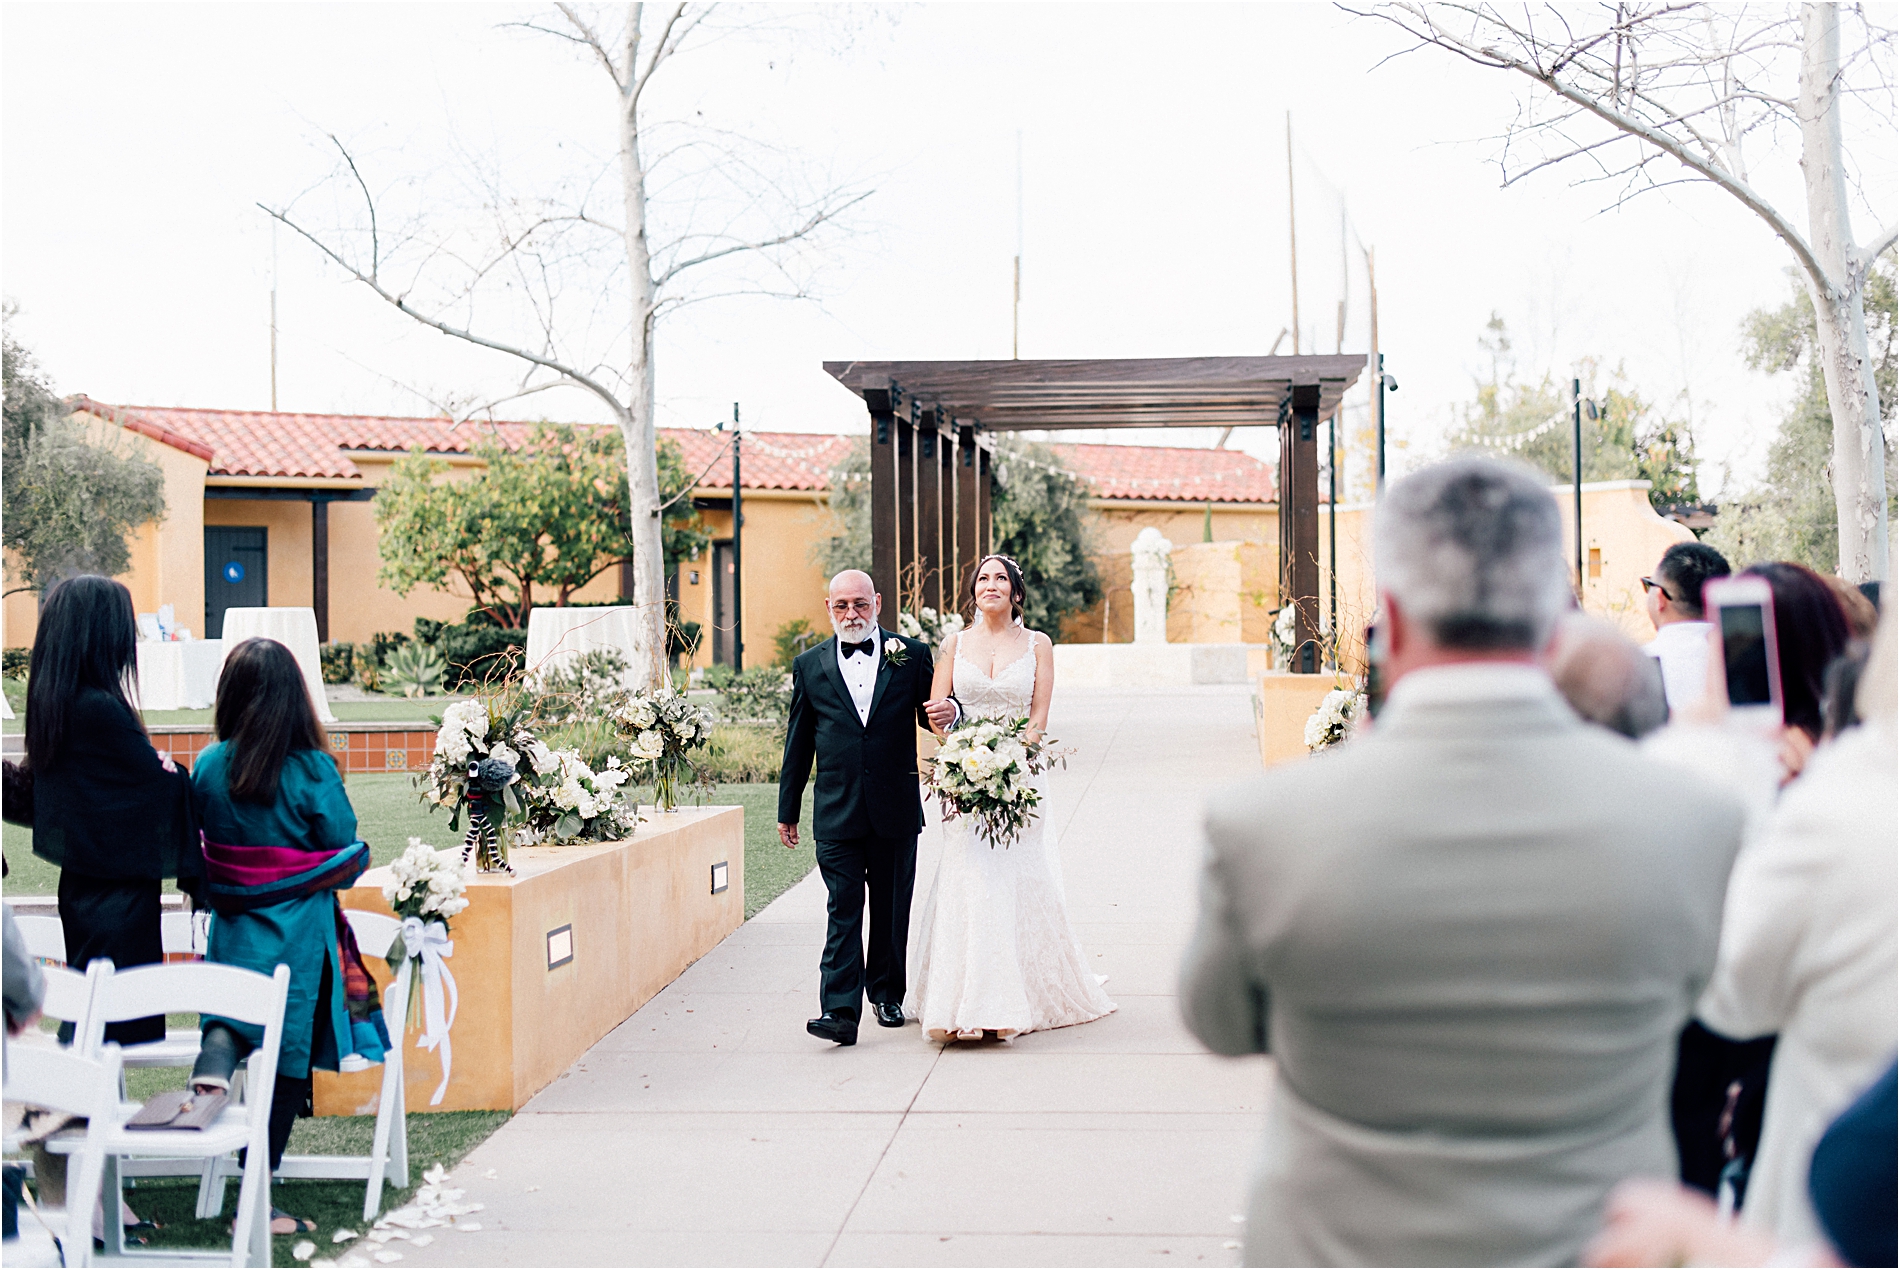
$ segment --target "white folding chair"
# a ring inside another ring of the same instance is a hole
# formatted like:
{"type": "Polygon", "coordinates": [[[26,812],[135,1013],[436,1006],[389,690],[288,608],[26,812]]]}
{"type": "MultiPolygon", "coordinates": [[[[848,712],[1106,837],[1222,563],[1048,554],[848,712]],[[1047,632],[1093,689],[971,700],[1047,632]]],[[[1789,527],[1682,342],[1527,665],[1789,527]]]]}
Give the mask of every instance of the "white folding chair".
{"type": "Polygon", "coordinates": [[[262,1027],[262,1044],[251,1054],[241,1099],[233,1082],[233,1100],[205,1130],[117,1130],[106,1140],[104,1176],[108,1206],[120,1202],[121,1159],[214,1160],[243,1148],[247,1151],[230,1254],[169,1250],[147,1254],[125,1251],[122,1229],[109,1221],[105,1226],[106,1255],[112,1258],[269,1265],[271,1252],[270,1223],[269,1117],[290,980],[289,967],[280,965],[271,978],[240,968],[208,962],[138,967],[104,976],[97,982],[82,1044],[91,1052],[100,1048],[107,1023],[163,1012],[211,1014],[262,1027]]]}
{"type": "Polygon", "coordinates": [[[29,955],[35,958],[64,965],[68,962],[62,921],[59,917],[40,915],[23,915],[15,913],[15,922],[25,941],[29,955]]]}
{"type": "MultiPolygon", "coordinates": [[[[366,1156],[284,1156],[275,1175],[280,1179],[366,1179],[363,1220],[373,1219],[380,1207],[385,1183],[398,1189],[407,1188],[410,1179],[406,1126],[406,1098],[402,1044],[413,962],[404,958],[382,999],[385,1022],[391,1037],[391,1048],[385,1058],[371,1153],[366,1156]]],[[[401,932],[401,922],[386,915],[346,908],[345,912],[361,952],[366,956],[385,956],[401,932]]],[[[208,1195],[201,1196],[201,1216],[221,1211],[225,1179],[235,1173],[235,1161],[221,1160],[213,1164],[208,1195]]]]}
{"type": "Polygon", "coordinates": [[[116,1135],[122,1112],[119,1102],[120,1069],[117,1047],[109,1046],[94,1059],[54,1047],[13,1045],[6,1048],[5,1099],[88,1118],[87,1129],[60,1134],[55,1140],[69,1158],[63,1223],[49,1214],[49,1224],[60,1238],[66,1266],[84,1266],[92,1264],[92,1230],[95,1207],[100,1201],[108,1144],[116,1135]]]}
{"type": "MultiPolygon", "coordinates": [[[[195,1063],[201,1048],[201,1032],[197,1029],[168,1029],[164,1039],[122,1046],[124,1068],[192,1067],[195,1063]]],[[[206,941],[200,934],[199,915],[181,911],[162,913],[161,918],[162,953],[167,957],[178,955],[203,956],[206,941]]]]}

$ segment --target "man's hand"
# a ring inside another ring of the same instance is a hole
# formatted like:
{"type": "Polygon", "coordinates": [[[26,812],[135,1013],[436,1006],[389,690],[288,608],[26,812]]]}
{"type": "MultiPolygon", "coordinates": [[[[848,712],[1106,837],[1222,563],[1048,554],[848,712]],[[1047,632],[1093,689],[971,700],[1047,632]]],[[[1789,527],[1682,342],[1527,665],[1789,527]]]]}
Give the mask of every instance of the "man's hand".
{"type": "Polygon", "coordinates": [[[787,849],[796,849],[799,844],[799,832],[797,824],[778,823],[778,831],[780,840],[787,849]]]}
{"type": "Polygon", "coordinates": [[[944,731],[954,722],[958,713],[956,704],[948,698],[930,700],[925,703],[924,710],[932,725],[937,731],[944,731]]]}

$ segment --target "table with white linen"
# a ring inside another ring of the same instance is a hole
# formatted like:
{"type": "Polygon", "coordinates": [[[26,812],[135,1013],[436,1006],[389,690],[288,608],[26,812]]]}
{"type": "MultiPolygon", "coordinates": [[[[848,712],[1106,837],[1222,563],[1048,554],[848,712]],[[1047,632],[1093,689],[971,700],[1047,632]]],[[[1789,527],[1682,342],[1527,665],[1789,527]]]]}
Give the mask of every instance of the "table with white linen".
{"type": "Polygon", "coordinates": [[[628,668],[622,679],[630,688],[636,686],[633,668],[635,660],[634,624],[636,609],[632,606],[609,606],[601,607],[548,607],[531,610],[524,669],[532,675],[564,667],[589,652],[607,648],[619,654],[628,668]]]}
{"type": "Polygon", "coordinates": [[[221,640],[140,641],[136,645],[140,707],[147,710],[202,709],[212,706],[224,655],[225,642],[221,640]]]}
{"type": "Polygon", "coordinates": [[[307,607],[236,607],[225,610],[222,641],[226,654],[247,638],[268,638],[286,645],[298,662],[320,721],[328,723],[337,721],[328,705],[321,673],[321,664],[314,609],[307,607]]]}

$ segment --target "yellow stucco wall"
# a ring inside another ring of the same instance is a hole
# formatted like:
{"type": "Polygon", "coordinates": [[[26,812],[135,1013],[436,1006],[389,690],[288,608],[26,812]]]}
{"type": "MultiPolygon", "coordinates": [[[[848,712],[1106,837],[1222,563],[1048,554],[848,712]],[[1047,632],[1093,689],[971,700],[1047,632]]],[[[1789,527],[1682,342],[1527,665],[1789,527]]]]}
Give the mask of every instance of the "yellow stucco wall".
{"type": "MultiPolygon", "coordinates": [[[[745,522],[741,553],[742,616],[746,666],[768,665],[775,658],[774,635],[784,623],[803,617],[816,632],[830,632],[824,605],[827,577],[812,557],[813,546],[832,531],[823,492],[789,491],[752,491],[743,496],[745,522]]],[[[702,667],[711,664],[714,552],[710,546],[695,559],[682,562],[677,575],[681,618],[702,624],[701,643],[691,665],[702,667]]],[[[730,542],[732,521],[729,509],[709,509],[701,514],[714,542],[730,542]]],[[[895,626],[895,612],[883,613],[885,625],[895,626]]],[[[729,490],[707,490],[708,497],[729,496],[729,490]]]]}

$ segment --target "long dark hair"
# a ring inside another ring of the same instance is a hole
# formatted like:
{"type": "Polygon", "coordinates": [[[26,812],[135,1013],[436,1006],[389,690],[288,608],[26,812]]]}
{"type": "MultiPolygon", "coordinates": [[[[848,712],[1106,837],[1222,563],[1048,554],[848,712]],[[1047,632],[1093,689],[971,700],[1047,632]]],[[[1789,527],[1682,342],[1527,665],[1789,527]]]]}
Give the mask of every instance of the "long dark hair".
{"type": "Polygon", "coordinates": [[[82,690],[98,689],[121,703],[134,721],[144,727],[135,705],[137,628],[131,596],[124,585],[102,576],[79,575],[55,584],[43,597],[30,659],[25,735],[28,766],[44,771],[54,764],[67,735],[73,703],[82,690]]]}
{"type": "Polygon", "coordinates": [[[1003,565],[1010,582],[1011,594],[1012,618],[1020,620],[1023,614],[1023,606],[1026,599],[1026,586],[1021,568],[1013,559],[999,553],[992,553],[981,558],[972,571],[965,598],[970,609],[970,621],[974,623],[976,616],[975,589],[978,577],[989,562],[996,561],[1003,565]]]}
{"type": "Polygon", "coordinates": [[[219,739],[229,743],[228,788],[233,800],[267,805],[276,799],[283,763],[293,750],[325,750],[323,736],[301,670],[292,653],[280,642],[263,638],[242,640],[227,656],[219,679],[213,719],[219,739]]]}
{"type": "Polygon", "coordinates": [[[1813,739],[1820,739],[1824,727],[1825,675],[1830,664],[1846,649],[1851,637],[1847,616],[1829,584],[1807,567],[1789,561],[1750,565],[1742,573],[1767,580],[1772,592],[1785,724],[1801,728],[1813,739]]]}

